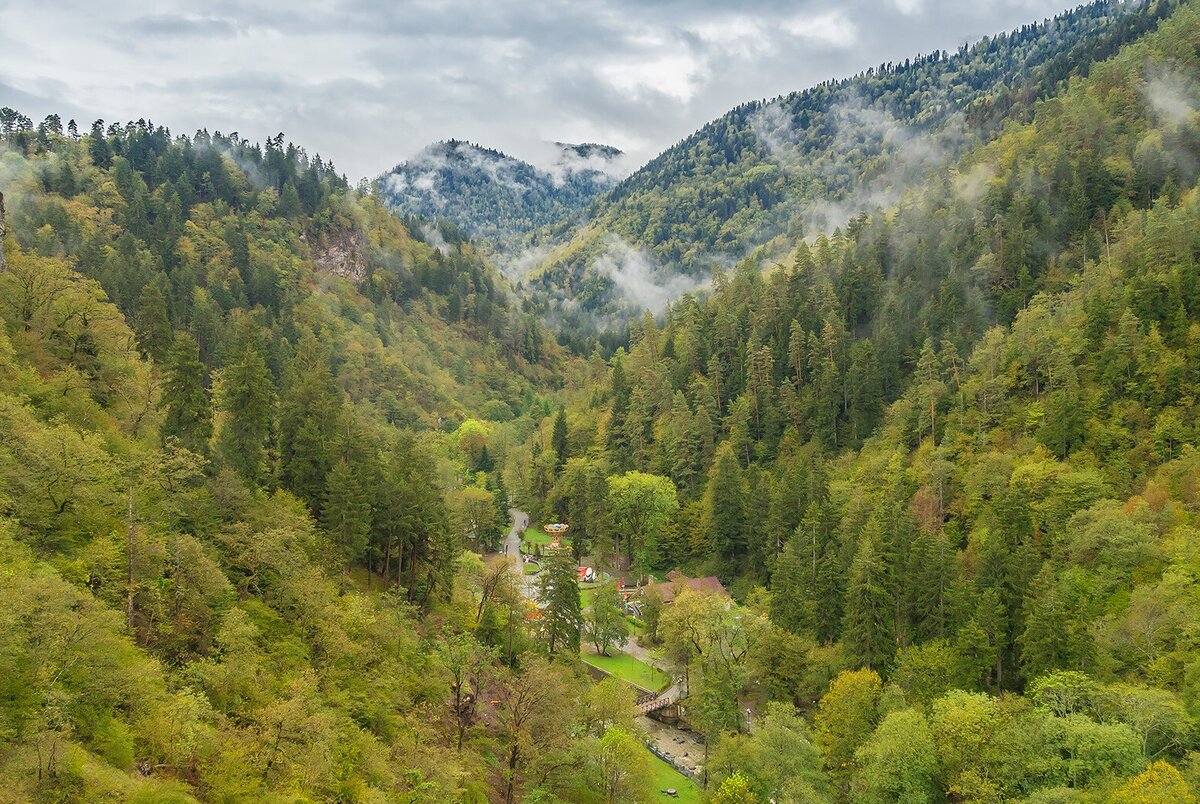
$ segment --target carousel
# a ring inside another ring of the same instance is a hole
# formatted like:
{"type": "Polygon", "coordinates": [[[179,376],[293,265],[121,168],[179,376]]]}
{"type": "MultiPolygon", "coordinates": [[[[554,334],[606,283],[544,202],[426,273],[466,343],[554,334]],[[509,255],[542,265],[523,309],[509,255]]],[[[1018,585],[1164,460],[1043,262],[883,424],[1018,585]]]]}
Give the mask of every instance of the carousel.
{"type": "Polygon", "coordinates": [[[569,529],[569,525],[564,523],[544,524],[543,529],[551,538],[550,544],[543,548],[543,552],[556,553],[568,551],[570,548],[563,545],[561,541],[569,529]]]}

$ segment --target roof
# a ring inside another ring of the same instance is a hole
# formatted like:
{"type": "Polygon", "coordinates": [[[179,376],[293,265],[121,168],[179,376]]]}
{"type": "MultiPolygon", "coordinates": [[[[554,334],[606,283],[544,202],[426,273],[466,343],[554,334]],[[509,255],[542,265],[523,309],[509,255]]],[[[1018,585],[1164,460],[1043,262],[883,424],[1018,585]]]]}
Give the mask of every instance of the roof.
{"type": "Polygon", "coordinates": [[[716,576],[707,576],[699,578],[689,578],[678,571],[674,571],[668,574],[669,582],[654,582],[648,585],[647,589],[655,591],[665,603],[672,602],[677,595],[686,587],[702,593],[717,594],[727,598],[730,597],[726,589],[716,576]]]}

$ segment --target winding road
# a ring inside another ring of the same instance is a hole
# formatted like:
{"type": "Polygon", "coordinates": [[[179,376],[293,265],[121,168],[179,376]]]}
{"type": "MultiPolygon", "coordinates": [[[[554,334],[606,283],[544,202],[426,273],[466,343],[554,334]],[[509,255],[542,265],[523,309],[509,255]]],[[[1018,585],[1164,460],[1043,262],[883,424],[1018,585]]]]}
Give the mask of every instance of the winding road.
{"type": "MultiPolygon", "coordinates": [[[[698,765],[703,755],[704,743],[698,735],[654,719],[644,714],[638,716],[637,721],[661,754],[668,756],[673,765],[695,776],[699,775],[698,765]]],[[[533,576],[525,576],[520,550],[523,532],[530,526],[529,514],[517,509],[509,509],[512,525],[504,541],[504,549],[513,570],[518,576],[518,584],[525,599],[536,602],[536,583],[533,576]]],[[[660,658],[631,640],[623,648],[627,653],[665,672],[672,680],[672,684],[660,697],[677,700],[683,692],[672,669],[664,664],[660,658]]]]}

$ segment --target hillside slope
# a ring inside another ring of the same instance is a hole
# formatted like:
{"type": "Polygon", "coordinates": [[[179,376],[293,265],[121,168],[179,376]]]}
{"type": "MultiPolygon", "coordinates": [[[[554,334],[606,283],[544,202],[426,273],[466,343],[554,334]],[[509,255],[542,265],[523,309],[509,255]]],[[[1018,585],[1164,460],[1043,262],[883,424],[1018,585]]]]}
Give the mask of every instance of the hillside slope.
{"type": "Polygon", "coordinates": [[[931,171],[949,164],[977,142],[991,139],[1007,121],[1025,121],[1037,100],[1052,93],[1071,75],[1086,75],[1092,65],[1152,28],[1178,4],[1171,0],[1143,3],[1099,1],[1046,21],[987,39],[953,53],[939,52],[777,98],[742,105],[668,149],[600,199],[582,229],[561,228],[541,239],[553,245],[531,275],[533,284],[571,309],[608,310],[632,305],[635,310],[645,307],[645,298],[618,281],[628,272],[645,264],[646,281],[678,292],[689,285],[671,278],[679,272],[706,283],[714,267],[726,267],[777,237],[776,253],[784,253],[797,238],[829,232],[862,211],[888,206],[931,171]]]}
{"type": "MultiPolygon", "coordinates": [[[[146,122],[95,128],[81,137],[54,116],[37,125],[5,108],[0,170],[6,233],[0,265],[0,571],[5,592],[0,624],[0,801],[378,800],[475,800],[524,783],[525,765],[498,779],[490,772],[514,737],[493,713],[479,720],[456,708],[446,644],[473,651],[493,695],[504,696],[522,677],[510,670],[526,638],[504,638],[506,664],[473,635],[477,616],[514,618],[509,604],[476,601],[485,568],[476,552],[493,550],[507,520],[505,494],[490,459],[546,413],[538,393],[571,366],[538,322],[516,310],[500,278],[465,241],[424,244],[374,200],[350,190],[330,165],[275,137],[264,148],[218,134],[177,137],[146,122]]],[[[542,670],[540,686],[558,690],[564,730],[572,727],[570,703],[585,692],[572,675],[542,670]]]]}
{"type": "MultiPolygon", "coordinates": [[[[1194,801],[1200,669],[1196,483],[1200,440],[1200,284],[1200,4],[1188,2],[1150,32],[1036,106],[1030,123],[1012,126],[880,211],[799,249],[794,263],[765,271],[748,261],[703,300],[684,296],[660,325],[647,316],[607,366],[593,359],[590,379],[568,393],[566,453],[551,457],[533,447],[509,453],[509,484],[538,516],[565,518],[604,563],[630,558],[635,573],[717,574],[743,603],[789,635],[704,624],[714,609],[664,610],[658,632],[690,671],[691,712],[715,735],[708,767],[715,785],[768,798],[785,780],[769,747],[781,735],[779,710],[755,709],[753,726],[742,717],[748,702],[778,701],[808,710],[835,800],[1194,801]],[[722,639],[711,653],[687,640],[722,639]]],[[[553,438],[548,421],[534,444],[553,438]]]]}

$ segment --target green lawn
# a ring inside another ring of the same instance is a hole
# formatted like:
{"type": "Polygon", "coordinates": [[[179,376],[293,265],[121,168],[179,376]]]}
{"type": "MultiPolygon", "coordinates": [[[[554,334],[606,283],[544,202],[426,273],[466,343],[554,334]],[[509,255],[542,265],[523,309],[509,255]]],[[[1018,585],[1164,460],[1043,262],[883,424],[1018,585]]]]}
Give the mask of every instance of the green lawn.
{"type": "Polygon", "coordinates": [[[525,542],[532,545],[535,544],[546,545],[551,542],[551,536],[539,528],[530,527],[523,533],[522,538],[525,542]]]}
{"type": "Polygon", "coordinates": [[[536,562],[529,562],[524,564],[524,574],[527,576],[536,575],[540,570],[540,565],[536,562]]]}
{"type": "Polygon", "coordinates": [[[585,651],[581,656],[583,661],[641,688],[652,691],[657,691],[667,686],[671,681],[666,674],[634,657],[615,648],[610,648],[608,657],[585,651]]]}
{"type": "Polygon", "coordinates": [[[651,753],[654,768],[653,785],[656,795],[653,801],[666,801],[686,802],[690,804],[698,804],[702,801],[701,790],[698,784],[680,773],[667,763],[651,753]],[[659,791],[674,788],[678,795],[674,799],[659,791]]]}

